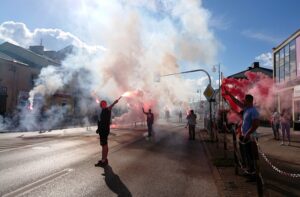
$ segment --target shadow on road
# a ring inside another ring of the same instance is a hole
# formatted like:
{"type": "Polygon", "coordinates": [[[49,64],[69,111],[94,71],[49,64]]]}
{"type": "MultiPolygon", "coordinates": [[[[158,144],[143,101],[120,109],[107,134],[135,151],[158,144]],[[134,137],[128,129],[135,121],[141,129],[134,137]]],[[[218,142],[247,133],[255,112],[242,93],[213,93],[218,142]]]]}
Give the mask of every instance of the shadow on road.
{"type": "Polygon", "coordinates": [[[112,191],[119,197],[130,197],[132,196],[131,193],[126,186],[121,180],[118,175],[115,174],[112,169],[111,166],[108,165],[104,167],[104,171],[105,181],[107,185],[110,189],[112,191]]]}

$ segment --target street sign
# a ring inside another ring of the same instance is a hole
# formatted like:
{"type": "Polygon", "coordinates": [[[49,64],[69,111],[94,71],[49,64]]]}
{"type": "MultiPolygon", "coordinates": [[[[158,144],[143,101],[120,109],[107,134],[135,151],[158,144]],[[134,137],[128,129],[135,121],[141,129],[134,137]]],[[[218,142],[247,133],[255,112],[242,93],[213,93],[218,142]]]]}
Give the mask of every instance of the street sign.
{"type": "Polygon", "coordinates": [[[204,94],[204,95],[209,102],[211,99],[212,99],[215,92],[213,88],[212,88],[210,84],[206,87],[206,88],[203,94],[204,94]]]}

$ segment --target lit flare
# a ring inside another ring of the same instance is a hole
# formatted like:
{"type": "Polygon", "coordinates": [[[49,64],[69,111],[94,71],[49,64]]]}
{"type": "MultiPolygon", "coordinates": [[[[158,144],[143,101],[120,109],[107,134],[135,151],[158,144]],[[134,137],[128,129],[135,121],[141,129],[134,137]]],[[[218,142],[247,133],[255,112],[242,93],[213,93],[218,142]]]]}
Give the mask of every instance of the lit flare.
{"type": "Polygon", "coordinates": [[[123,93],[121,97],[128,97],[132,96],[132,93],[128,91],[124,93],[123,93]]]}
{"type": "Polygon", "coordinates": [[[31,102],[30,105],[29,104],[28,108],[31,112],[33,109],[33,104],[31,102]]]}

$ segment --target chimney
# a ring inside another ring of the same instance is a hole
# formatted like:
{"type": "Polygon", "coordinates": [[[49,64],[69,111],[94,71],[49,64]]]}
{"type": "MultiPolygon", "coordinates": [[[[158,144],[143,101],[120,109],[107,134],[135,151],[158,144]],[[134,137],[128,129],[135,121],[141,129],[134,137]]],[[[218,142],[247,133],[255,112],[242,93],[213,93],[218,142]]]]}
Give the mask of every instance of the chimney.
{"type": "Polygon", "coordinates": [[[29,50],[40,55],[44,55],[44,46],[39,45],[37,46],[31,46],[30,45],[29,50]]]}
{"type": "Polygon", "coordinates": [[[252,67],[253,68],[259,68],[259,62],[253,62],[252,67]]]}

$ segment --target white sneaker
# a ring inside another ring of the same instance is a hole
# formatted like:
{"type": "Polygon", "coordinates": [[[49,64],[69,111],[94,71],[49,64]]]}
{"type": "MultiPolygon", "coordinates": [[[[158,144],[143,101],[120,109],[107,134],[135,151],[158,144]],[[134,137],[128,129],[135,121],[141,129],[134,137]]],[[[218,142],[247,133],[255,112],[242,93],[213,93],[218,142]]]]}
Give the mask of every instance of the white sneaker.
{"type": "Polygon", "coordinates": [[[284,144],[282,141],[280,145],[283,146],[284,144]]]}

